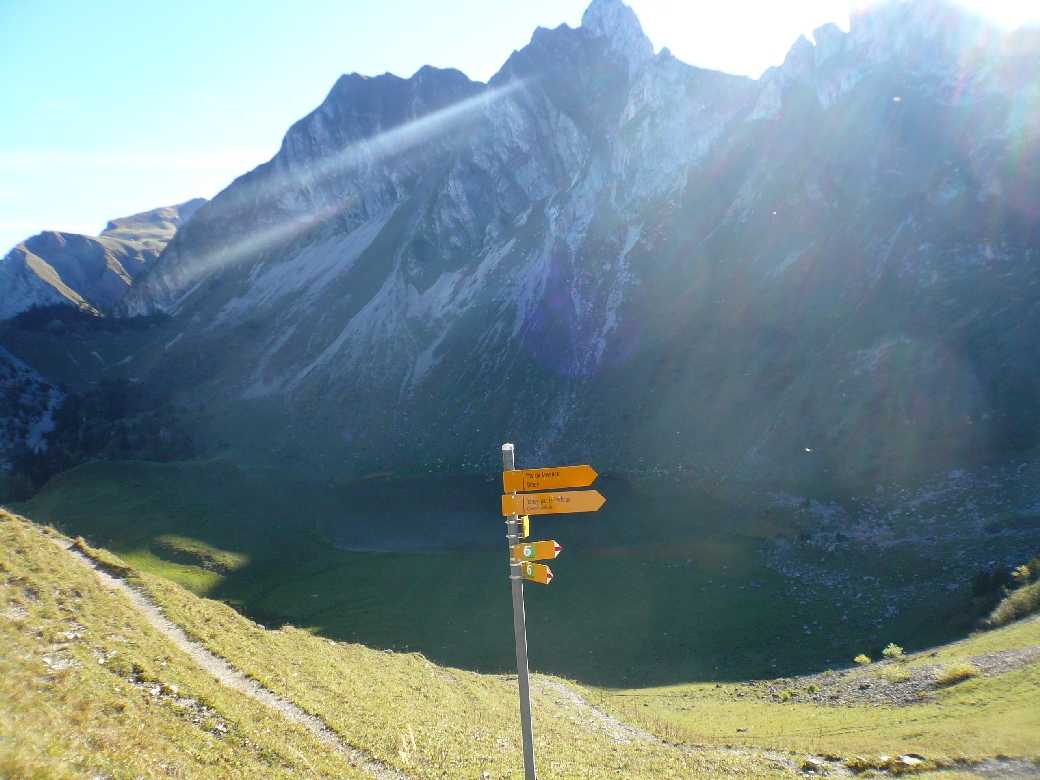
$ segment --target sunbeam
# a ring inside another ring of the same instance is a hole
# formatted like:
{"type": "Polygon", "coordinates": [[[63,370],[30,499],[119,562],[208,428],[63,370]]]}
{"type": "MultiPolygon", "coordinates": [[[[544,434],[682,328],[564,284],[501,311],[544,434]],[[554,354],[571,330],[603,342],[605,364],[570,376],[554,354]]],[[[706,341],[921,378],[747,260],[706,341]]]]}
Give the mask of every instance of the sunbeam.
{"type": "MultiPolygon", "coordinates": [[[[269,167],[265,175],[259,169],[252,174],[263,178],[255,188],[242,183],[230,187],[206,209],[217,209],[230,215],[238,213],[244,202],[258,200],[273,203],[290,195],[312,191],[333,180],[349,177],[351,173],[401,154],[412,148],[460,130],[464,124],[525,86],[527,80],[516,80],[359,141],[336,153],[311,162],[304,170],[287,167],[273,171],[278,157],[260,168],[269,167]]],[[[286,214],[285,218],[263,227],[256,226],[199,256],[181,257],[175,280],[170,276],[152,281],[164,285],[174,284],[171,290],[186,290],[171,307],[175,312],[194,291],[196,283],[205,275],[256,256],[348,211],[359,202],[355,196],[349,196],[340,203],[320,206],[301,213],[287,204],[279,210],[286,214]]]]}
{"type": "MultiPolygon", "coordinates": [[[[294,169],[290,166],[267,176],[260,186],[260,191],[227,192],[225,196],[232,196],[231,207],[241,198],[276,200],[291,192],[298,192],[313,189],[333,179],[346,176],[352,171],[398,155],[422,143],[427,143],[458,129],[466,122],[523,87],[526,81],[517,80],[495,89],[489,90],[370,137],[364,138],[336,153],[310,162],[306,169],[294,169]]],[[[277,161],[277,157],[267,165],[277,161]]]]}

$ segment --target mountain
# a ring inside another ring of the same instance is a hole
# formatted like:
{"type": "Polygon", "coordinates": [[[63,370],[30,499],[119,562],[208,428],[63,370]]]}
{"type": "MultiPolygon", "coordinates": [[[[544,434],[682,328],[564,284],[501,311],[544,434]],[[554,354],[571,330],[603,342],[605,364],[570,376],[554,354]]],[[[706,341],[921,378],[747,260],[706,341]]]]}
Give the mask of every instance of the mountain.
{"type": "Polygon", "coordinates": [[[199,437],[235,441],[246,459],[349,469],[493,469],[499,443],[515,440],[521,465],[588,461],[603,469],[852,489],[1030,453],[1040,439],[1040,299],[1037,294],[1040,224],[1040,32],[1007,33],[959,6],[935,0],[884,1],[853,13],[848,34],[829,24],[795,43],[783,64],[755,80],[694,68],[651,46],[633,12],[618,0],[593,0],[578,28],[539,29],[485,86],[455,71],[423,68],[410,78],[343,76],[319,108],[290,128],[275,158],[240,178],[196,213],[119,304],[124,314],[169,313],[176,323],[150,365],[153,379],[206,407],[214,422],[199,437]]]}
{"type": "Polygon", "coordinates": [[[3,421],[0,431],[0,475],[9,470],[22,447],[35,451],[47,448],[45,434],[54,429],[53,411],[64,395],[36,371],[0,347],[0,417],[3,421]]]}
{"type": "Polygon", "coordinates": [[[45,231],[17,245],[0,262],[0,319],[5,319],[36,306],[67,304],[89,311],[104,312],[110,310],[122,297],[136,278],[140,276],[159,255],[178,229],[206,200],[200,198],[110,221],[99,237],[53,231],[45,231]]]}

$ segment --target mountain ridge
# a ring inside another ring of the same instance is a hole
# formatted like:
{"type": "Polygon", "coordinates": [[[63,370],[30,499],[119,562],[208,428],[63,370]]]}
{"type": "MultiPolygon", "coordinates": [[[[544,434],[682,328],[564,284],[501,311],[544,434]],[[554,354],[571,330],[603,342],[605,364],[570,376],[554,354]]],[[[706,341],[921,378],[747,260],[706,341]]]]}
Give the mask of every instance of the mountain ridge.
{"type": "Polygon", "coordinates": [[[0,319],[7,319],[31,308],[60,304],[71,305],[93,313],[107,312],[114,308],[133,283],[159,256],[176,231],[206,200],[199,198],[169,207],[164,207],[109,221],[98,237],[57,231],[44,231],[19,243],[0,262],[0,319]]]}
{"type": "Polygon", "coordinates": [[[249,427],[249,458],[303,440],[301,468],[330,462],[347,471],[407,467],[465,469],[489,467],[501,438],[516,440],[521,464],[590,459],[608,469],[732,474],[778,484],[805,483],[857,490],[880,481],[924,475],[1029,451],[1040,441],[1040,411],[1028,398],[1040,386],[1033,300],[1040,192],[1031,161],[1040,159],[1035,40],[1025,33],[1006,34],[961,8],[930,0],[883,3],[853,15],[849,33],[828,25],[794,44],[784,64],[755,80],[694,68],[651,46],[632,11],[617,0],[596,0],[578,28],[538,29],[484,86],[455,71],[423,68],[410,78],[344,76],[317,110],[293,126],[275,158],[237,180],[194,216],[119,306],[125,313],[170,312],[177,329],[150,365],[155,377],[191,403],[216,404],[234,441],[249,427]]]}

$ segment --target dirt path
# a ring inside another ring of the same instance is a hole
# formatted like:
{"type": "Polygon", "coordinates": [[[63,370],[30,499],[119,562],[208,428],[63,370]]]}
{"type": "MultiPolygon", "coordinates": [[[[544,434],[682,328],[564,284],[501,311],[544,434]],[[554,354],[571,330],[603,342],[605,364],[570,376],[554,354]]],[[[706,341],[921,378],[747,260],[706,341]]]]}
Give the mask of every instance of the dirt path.
{"type": "MultiPolygon", "coordinates": [[[[651,732],[625,723],[593,705],[566,685],[558,681],[537,677],[531,680],[532,688],[545,695],[556,698],[559,704],[567,703],[574,708],[590,728],[603,731],[617,744],[634,741],[650,742],[692,752],[707,750],[722,751],[743,757],[753,756],[770,761],[796,774],[800,773],[798,757],[777,751],[715,746],[710,748],[667,742],[651,732]]],[[[831,776],[851,776],[852,773],[834,765],[827,774],[831,776]]]]}
{"type": "Polygon", "coordinates": [[[106,572],[93,560],[74,548],[69,540],[49,537],[59,546],[79,561],[93,570],[103,585],[126,596],[154,627],[165,635],[181,650],[190,656],[197,665],[211,674],[224,685],[247,695],[279,713],[288,720],[307,729],[320,741],[378,780],[408,780],[407,776],[372,759],[361,751],[346,743],[320,719],[267,689],[243,674],[190,638],[183,629],[168,619],[157,605],[139,591],[131,587],[124,581],[106,572]]]}

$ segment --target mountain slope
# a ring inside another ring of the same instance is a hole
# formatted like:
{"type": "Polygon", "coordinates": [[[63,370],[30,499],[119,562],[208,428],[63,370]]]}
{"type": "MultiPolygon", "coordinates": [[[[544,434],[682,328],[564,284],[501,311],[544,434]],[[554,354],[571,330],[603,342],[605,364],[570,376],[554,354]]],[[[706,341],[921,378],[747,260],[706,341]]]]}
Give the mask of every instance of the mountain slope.
{"type": "MultiPolygon", "coordinates": [[[[217,683],[196,661],[155,630],[127,598],[102,586],[90,569],[50,541],[63,538],[8,514],[0,512],[0,562],[7,577],[0,583],[0,666],[5,672],[0,700],[0,769],[13,776],[83,776],[103,770],[114,776],[162,773],[197,777],[290,776],[456,778],[520,776],[521,760],[515,683],[505,678],[436,666],[417,654],[383,653],[357,645],[333,642],[291,627],[269,632],[217,602],[199,599],[159,578],[140,574],[105,551],[79,547],[103,569],[127,581],[192,638],[262,685],[324,722],[341,739],[383,765],[380,772],[349,764],[302,730],[242,694],[217,683]]],[[[774,760],[722,750],[685,751],[589,716],[560,682],[540,677],[535,691],[537,740],[543,778],[616,777],[620,767],[638,777],[789,777],[793,774],[774,760]]]]}
{"type": "Polygon", "coordinates": [[[17,245],[0,262],[0,319],[6,319],[35,306],[67,304],[87,310],[108,311],[121,299],[135,279],[139,277],[159,255],[177,230],[206,200],[195,199],[175,206],[165,207],[110,221],[99,237],[53,231],[45,231],[17,245]]]}
{"type": "Polygon", "coordinates": [[[1021,453],[1040,442],[1036,251],[1040,241],[1038,37],[1026,31],[1008,35],[954,5],[926,0],[881,3],[854,14],[848,35],[829,25],[795,44],[783,65],[756,81],[693,68],[653,49],[621,0],[595,0],[578,28],[539,29],[485,87],[452,72],[425,68],[410,79],[344,77],[318,110],[292,128],[275,159],[238,180],[201,210],[125,300],[126,312],[169,311],[183,327],[154,368],[163,381],[221,408],[228,434],[253,436],[252,459],[292,432],[300,465],[341,464],[348,469],[490,467],[501,439],[515,440],[522,464],[587,459],[606,469],[749,475],[759,480],[854,489],[1021,453]]]}
{"type": "Polygon", "coordinates": [[[36,527],[0,511],[0,671],[0,775],[7,777],[112,777],[162,775],[216,778],[262,776],[362,777],[366,776],[305,732],[240,693],[224,688],[151,626],[128,599],[103,587],[92,571],[61,550],[36,527]]]}
{"type": "MultiPolygon", "coordinates": [[[[509,678],[440,667],[413,653],[389,653],[331,641],[290,626],[267,631],[220,603],[196,597],[163,579],[138,572],[107,552],[76,543],[78,558],[61,549],[69,539],[1,512],[0,646],[5,685],[0,690],[0,767],[11,776],[85,776],[88,772],[188,774],[201,777],[298,774],[347,777],[401,775],[418,778],[518,777],[520,762],[515,683],[509,678]],[[333,752],[267,708],[217,682],[197,664],[206,651],[217,655],[255,682],[317,718],[369,759],[362,767],[345,765],[333,752]],[[188,635],[189,653],[174,645],[139,610],[151,604],[188,635]],[[98,581],[84,560],[137,590],[134,601],[98,581]]],[[[539,777],[566,777],[782,777],[873,769],[922,772],[938,768],[947,776],[1032,776],[1036,770],[1040,623],[1034,618],[897,661],[798,679],[621,690],[582,688],[539,674],[532,680],[539,777]]]]}

